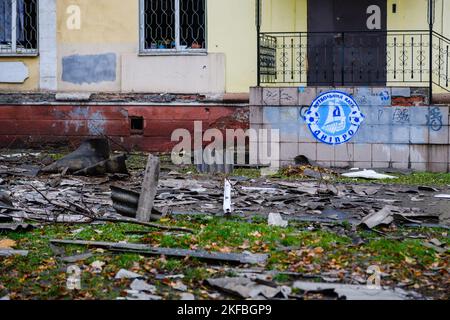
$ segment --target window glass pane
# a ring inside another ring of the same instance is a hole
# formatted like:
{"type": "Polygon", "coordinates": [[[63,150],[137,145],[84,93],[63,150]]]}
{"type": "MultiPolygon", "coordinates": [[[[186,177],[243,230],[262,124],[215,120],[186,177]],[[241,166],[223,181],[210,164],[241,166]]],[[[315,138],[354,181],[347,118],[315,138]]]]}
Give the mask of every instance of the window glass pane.
{"type": "Polygon", "coordinates": [[[17,23],[21,27],[17,29],[18,34],[17,35],[18,45],[26,49],[32,49],[37,48],[37,37],[38,39],[37,30],[37,0],[23,0],[18,2],[18,12],[17,23]]]}
{"type": "Polygon", "coordinates": [[[189,49],[202,49],[206,48],[205,39],[205,0],[180,0],[180,45],[185,47],[189,49]]]}
{"type": "Polygon", "coordinates": [[[145,7],[144,22],[145,49],[172,49],[176,47],[175,42],[175,0],[144,0],[145,7]]]}
{"type": "Polygon", "coordinates": [[[17,5],[16,18],[17,24],[16,28],[17,48],[17,52],[12,52],[12,4],[12,0],[0,0],[0,53],[31,53],[36,52],[38,40],[37,23],[37,0],[16,0],[17,5]]]}

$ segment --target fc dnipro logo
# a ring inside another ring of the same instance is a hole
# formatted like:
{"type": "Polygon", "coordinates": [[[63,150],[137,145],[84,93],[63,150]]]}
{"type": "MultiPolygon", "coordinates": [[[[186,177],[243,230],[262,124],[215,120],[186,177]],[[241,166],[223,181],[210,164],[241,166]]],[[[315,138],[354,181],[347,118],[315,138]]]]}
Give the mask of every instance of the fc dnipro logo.
{"type": "Polygon", "coordinates": [[[304,119],[315,138],[321,142],[332,145],[342,144],[347,142],[353,138],[357,132],[365,117],[361,112],[359,107],[353,98],[345,93],[338,91],[330,91],[322,94],[315,99],[306,113],[304,119]]]}

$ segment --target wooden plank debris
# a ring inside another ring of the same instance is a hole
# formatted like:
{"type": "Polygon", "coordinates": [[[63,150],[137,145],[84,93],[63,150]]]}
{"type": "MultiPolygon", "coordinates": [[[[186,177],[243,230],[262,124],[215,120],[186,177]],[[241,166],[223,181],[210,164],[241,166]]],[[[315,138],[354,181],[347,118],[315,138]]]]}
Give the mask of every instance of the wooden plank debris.
{"type": "Polygon", "coordinates": [[[130,252],[139,254],[172,256],[181,258],[190,257],[196,258],[204,260],[229,262],[231,263],[256,264],[265,263],[268,257],[266,254],[238,253],[229,253],[209,252],[202,250],[189,250],[183,249],[151,247],[147,245],[143,244],[120,243],[74,240],[54,240],[49,241],[57,246],[58,244],[65,245],[79,245],[97,247],[113,251],[130,252]]]}
{"type": "Polygon", "coordinates": [[[141,192],[139,199],[139,203],[136,217],[138,221],[145,222],[149,222],[151,218],[152,211],[155,197],[156,196],[159,179],[160,167],[160,161],[158,157],[149,154],[147,165],[145,172],[144,179],[141,192]]]}

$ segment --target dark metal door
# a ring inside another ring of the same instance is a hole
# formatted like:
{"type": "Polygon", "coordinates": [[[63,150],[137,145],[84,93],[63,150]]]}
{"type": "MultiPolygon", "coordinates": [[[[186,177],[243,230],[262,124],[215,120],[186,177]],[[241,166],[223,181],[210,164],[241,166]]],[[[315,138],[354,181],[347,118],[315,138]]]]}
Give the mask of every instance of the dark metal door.
{"type": "Polygon", "coordinates": [[[387,7],[386,0],[308,0],[308,85],[315,85],[345,86],[354,85],[386,85],[386,41],[387,7]]]}

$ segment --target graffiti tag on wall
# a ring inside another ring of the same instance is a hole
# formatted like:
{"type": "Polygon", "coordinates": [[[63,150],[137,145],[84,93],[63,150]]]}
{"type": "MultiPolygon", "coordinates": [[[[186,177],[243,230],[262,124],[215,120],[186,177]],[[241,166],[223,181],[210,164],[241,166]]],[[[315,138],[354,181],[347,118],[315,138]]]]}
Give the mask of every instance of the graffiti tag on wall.
{"type": "Polygon", "coordinates": [[[429,109],[429,113],[427,116],[427,124],[431,130],[435,131],[439,131],[442,129],[443,125],[443,117],[441,112],[439,108],[438,107],[434,107],[429,109]]]}

